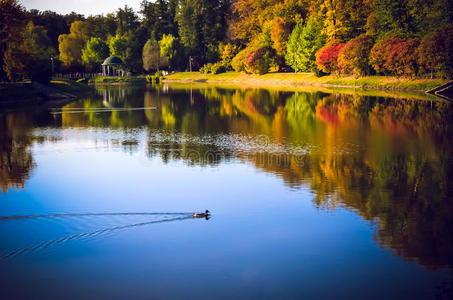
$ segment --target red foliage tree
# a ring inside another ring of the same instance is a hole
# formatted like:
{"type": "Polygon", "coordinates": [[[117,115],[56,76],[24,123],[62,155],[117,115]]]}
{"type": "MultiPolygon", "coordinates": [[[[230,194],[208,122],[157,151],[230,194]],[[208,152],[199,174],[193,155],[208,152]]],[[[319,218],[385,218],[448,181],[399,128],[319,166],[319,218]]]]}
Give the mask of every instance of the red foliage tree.
{"type": "Polygon", "coordinates": [[[417,50],[419,43],[419,41],[415,39],[404,40],[397,36],[392,36],[375,44],[370,53],[370,63],[377,72],[383,74],[392,74],[400,76],[415,76],[417,72],[418,66],[417,62],[418,56],[417,50]]]}
{"type": "Polygon", "coordinates": [[[374,42],[372,37],[364,34],[362,34],[355,38],[348,41],[345,45],[341,50],[338,57],[338,66],[341,73],[345,74],[366,75],[370,74],[370,69],[369,58],[370,52],[373,46],[374,42]]]}
{"type": "Polygon", "coordinates": [[[425,36],[422,40],[417,50],[418,56],[418,62],[424,73],[436,74],[443,77],[453,77],[453,25],[450,24],[439,28],[433,32],[425,36]]]}
{"type": "Polygon", "coordinates": [[[262,47],[255,49],[248,52],[245,58],[246,71],[250,73],[260,74],[264,74],[268,72],[271,62],[271,57],[273,57],[272,49],[268,47],[262,47]]]}
{"type": "Polygon", "coordinates": [[[340,50],[346,45],[342,43],[339,43],[336,39],[332,39],[323,47],[317,51],[316,55],[316,64],[319,69],[326,73],[331,73],[338,70],[338,61],[337,61],[340,50]]]}

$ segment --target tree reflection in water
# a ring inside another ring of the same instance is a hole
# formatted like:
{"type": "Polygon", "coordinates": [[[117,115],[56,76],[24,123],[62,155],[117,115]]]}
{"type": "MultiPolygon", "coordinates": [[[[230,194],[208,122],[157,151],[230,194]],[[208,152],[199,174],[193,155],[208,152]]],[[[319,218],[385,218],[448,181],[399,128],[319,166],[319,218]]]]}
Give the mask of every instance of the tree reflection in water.
{"type": "Polygon", "coordinates": [[[24,113],[14,114],[0,114],[0,186],[3,193],[7,193],[10,188],[20,189],[24,188],[26,180],[29,178],[31,172],[35,165],[31,150],[32,138],[29,132],[31,128],[30,120],[28,115],[24,113]]]}
{"type": "MultiPolygon", "coordinates": [[[[99,87],[97,95],[69,104],[63,108],[63,113],[49,120],[47,125],[57,128],[94,128],[125,133],[125,138],[112,137],[108,142],[131,153],[144,148],[149,157],[160,156],[164,163],[180,159],[190,165],[213,166],[226,161],[235,160],[251,163],[257,168],[280,177],[291,188],[309,187],[315,195],[314,204],[322,209],[334,209],[339,206],[347,207],[367,220],[378,223],[375,238],[381,245],[410,260],[415,260],[428,268],[453,266],[453,148],[451,141],[453,109],[448,103],[405,98],[401,99],[321,92],[293,92],[258,89],[238,89],[209,86],[193,89],[188,85],[159,87],[99,87]],[[94,108],[107,108],[159,107],[155,110],[112,111],[99,113],[94,108]],[[65,109],[91,109],[83,113],[65,113],[65,109]]],[[[32,139],[28,132],[33,126],[27,114],[12,115],[1,115],[1,180],[3,193],[10,187],[22,187],[34,165],[31,150],[32,139]]]]}

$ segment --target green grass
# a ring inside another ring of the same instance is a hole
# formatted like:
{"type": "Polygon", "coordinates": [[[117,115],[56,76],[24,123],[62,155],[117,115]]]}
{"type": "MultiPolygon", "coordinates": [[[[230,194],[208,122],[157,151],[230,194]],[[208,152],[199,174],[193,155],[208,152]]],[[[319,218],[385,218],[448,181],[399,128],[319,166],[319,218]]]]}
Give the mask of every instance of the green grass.
{"type": "Polygon", "coordinates": [[[64,92],[77,95],[78,94],[83,93],[91,89],[90,88],[89,86],[81,82],[77,82],[72,80],[67,79],[63,79],[57,78],[59,79],[53,79],[49,84],[49,86],[58,90],[64,92]]]}
{"type": "Polygon", "coordinates": [[[283,87],[301,85],[318,86],[343,87],[354,87],[380,89],[399,90],[424,91],[434,88],[447,82],[449,80],[437,79],[411,79],[394,77],[380,76],[352,77],[354,76],[340,77],[332,75],[320,77],[316,77],[313,73],[270,73],[262,75],[252,75],[234,72],[229,72],[215,75],[211,74],[204,74],[197,72],[182,72],[165,76],[167,81],[207,82],[224,82],[244,84],[270,86],[281,86],[283,87]]]}
{"type": "Polygon", "coordinates": [[[115,77],[102,76],[91,79],[90,78],[90,83],[140,83],[146,83],[146,80],[144,76],[137,76],[119,77],[115,77]]]}

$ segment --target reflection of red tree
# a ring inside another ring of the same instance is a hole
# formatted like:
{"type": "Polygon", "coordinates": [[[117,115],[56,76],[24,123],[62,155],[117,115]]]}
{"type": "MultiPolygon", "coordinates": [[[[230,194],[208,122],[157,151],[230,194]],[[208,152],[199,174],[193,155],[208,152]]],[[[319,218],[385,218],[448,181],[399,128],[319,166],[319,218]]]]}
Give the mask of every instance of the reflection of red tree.
{"type": "Polygon", "coordinates": [[[318,104],[316,108],[316,114],[319,119],[324,122],[331,125],[336,126],[340,125],[340,119],[338,115],[338,111],[336,107],[330,106],[325,106],[320,103],[321,105],[318,104]]]}

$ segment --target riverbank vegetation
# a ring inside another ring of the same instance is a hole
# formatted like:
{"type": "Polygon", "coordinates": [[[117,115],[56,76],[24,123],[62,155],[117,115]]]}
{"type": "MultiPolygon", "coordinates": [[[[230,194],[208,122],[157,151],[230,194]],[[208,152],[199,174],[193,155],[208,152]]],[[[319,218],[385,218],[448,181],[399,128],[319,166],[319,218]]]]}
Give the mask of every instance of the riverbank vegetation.
{"type": "Polygon", "coordinates": [[[122,83],[138,84],[145,83],[146,83],[146,78],[143,76],[130,76],[126,77],[108,76],[98,76],[100,77],[96,77],[89,80],[89,83],[100,84],[122,83]]]}
{"type": "Polygon", "coordinates": [[[15,107],[19,105],[34,105],[42,103],[49,100],[63,100],[72,99],[86,94],[92,92],[92,88],[86,84],[72,80],[59,78],[51,80],[48,84],[44,85],[38,82],[6,83],[0,83],[0,107],[15,107]]]}
{"type": "Polygon", "coordinates": [[[254,74],[264,74],[270,72],[313,72],[319,76],[330,74],[349,76],[389,75],[411,78],[451,78],[453,74],[453,3],[447,0],[420,1],[416,0],[259,0],[172,0],[142,1],[140,11],[136,12],[126,6],[111,14],[85,16],[74,13],[62,15],[49,11],[25,10],[17,0],[0,0],[2,15],[0,19],[0,80],[19,81],[29,77],[35,81],[48,82],[52,68],[61,72],[99,72],[101,63],[107,56],[119,56],[125,63],[124,69],[135,74],[164,70],[200,70],[205,73],[217,74],[232,70],[254,74]]]}
{"type": "Polygon", "coordinates": [[[393,90],[425,91],[446,83],[448,80],[440,79],[430,79],[424,78],[414,79],[410,79],[393,76],[363,76],[358,78],[354,76],[344,76],[328,75],[319,77],[312,73],[269,73],[261,75],[251,74],[247,74],[236,72],[227,72],[215,75],[215,74],[194,73],[186,72],[179,72],[173,74],[167,75],[164,80],[169,81],[192,82],[226,82],[259,86],[270,86],[293,87],[303,85],[333,87],[354,87],[393,90]]]}

